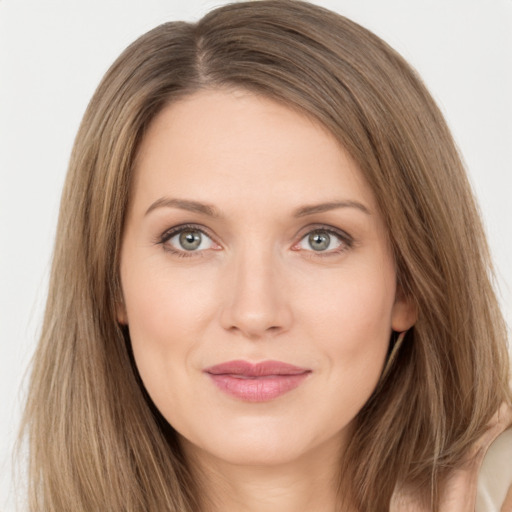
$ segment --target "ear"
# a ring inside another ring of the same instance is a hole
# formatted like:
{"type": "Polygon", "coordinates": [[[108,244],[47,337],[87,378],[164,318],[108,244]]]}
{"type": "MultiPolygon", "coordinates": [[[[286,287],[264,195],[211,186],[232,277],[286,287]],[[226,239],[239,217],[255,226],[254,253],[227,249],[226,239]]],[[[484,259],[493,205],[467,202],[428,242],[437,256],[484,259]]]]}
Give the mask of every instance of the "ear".
{"type": "Polygon", "coordinates": [[[416,304],[410,296],[406,296],[401,288],[397,287],[395,302],[393,306],[391,320],[391,327],[394,332],[404,332],[411,328],[416,322],[418,314],[416,304]]]}
{"type": "Polygon", "coordinates": [[[122,325],[128,325],[128,319],[127,314],[126,307],[122,298],[118,300],[117,299],[115,304],[116,316],[118,323],[122,325]]]}

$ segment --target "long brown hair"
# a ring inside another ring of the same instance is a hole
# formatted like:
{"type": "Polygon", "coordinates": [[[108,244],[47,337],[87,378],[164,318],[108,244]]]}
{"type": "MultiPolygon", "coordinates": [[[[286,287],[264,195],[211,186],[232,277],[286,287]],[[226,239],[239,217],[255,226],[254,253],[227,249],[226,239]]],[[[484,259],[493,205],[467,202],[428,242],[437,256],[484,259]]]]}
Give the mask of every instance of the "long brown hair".
{"type": "Polygon", "coordinates": [[[436,507],[438,482],[444,471],[458,465],[503,400],[510,402],[505,326],[492,287],[492,268],[480,219],[461,161],[443,117],[417,75],[396,52],[372,33],[341,16],[311,4],[290,0],[266,0],[228,5],[212,11],[197,23],[169,22],[145,34],[124,51],[105,76],[88,107],[75,142],[62,199],[49,292],[41,339],[35,356],[24,425],[29,444],[30,511],[34,512],[147,511],[198,511],[198,493],[173,431],[147,397],[131,357],[128,333],[116,322],[116,301],[119,297],[119,253],[135,155],[148,125],[165,104],[203,88],[244,88],[284,103],[319,120],[354,158],[373,190],[386,223],[395,256],[399,288],[415,302],[419,316],[415,326],[407,334],[393,364],[357,417],[355,432],[341,466],[348,481],[351,498],[360,511],[385,511],[397,483],[419,486],[436,507]]]}

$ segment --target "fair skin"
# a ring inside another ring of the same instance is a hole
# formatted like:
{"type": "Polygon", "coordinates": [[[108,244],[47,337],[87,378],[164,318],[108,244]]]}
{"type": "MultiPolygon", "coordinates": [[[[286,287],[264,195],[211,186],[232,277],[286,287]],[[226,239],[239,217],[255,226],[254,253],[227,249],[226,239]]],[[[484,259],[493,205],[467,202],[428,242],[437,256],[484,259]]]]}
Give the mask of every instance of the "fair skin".
{"type": "Polygon", "coordinates": [[[354,162],[327,131],[307,117],[279,103],[239,90],[204,90],[167,106],[150,125],[138,153],[130,206],[125,225],[120,267],[123,301],[118,308],[118,320],[129,327],[136,364],[147,391],[162,414],[177,431],[185,453],[201,485],[206,510],[247,512],[312,510],[335,511],[338,466],[356,417],[376,386],[384,364],[392,330],[404,331],[414,323],[414,309],[396,290],[395,267],[384,226],[373,195],[354,162]],[[208,369],[229,361],[246,361],[251,369],[255,363],[275,361],[298,368],[296,375],[217,375],[208,369]]]}

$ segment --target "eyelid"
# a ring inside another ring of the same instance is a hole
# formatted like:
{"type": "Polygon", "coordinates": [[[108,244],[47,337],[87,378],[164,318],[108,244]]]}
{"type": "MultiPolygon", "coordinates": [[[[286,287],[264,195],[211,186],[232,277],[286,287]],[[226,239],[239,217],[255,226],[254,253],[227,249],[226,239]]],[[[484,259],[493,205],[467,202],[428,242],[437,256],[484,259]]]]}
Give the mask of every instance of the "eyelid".
{"type": "Polygon", "coordinates": [[[158,241],[163,242],[169,240],[173,236],[183,231],[187,230],[196,230],[204,234],[210,238],[212,238],[211,234],[210,234],[206,228],[200,225],[195,224],[191,223],[183,223],[185,224],[180,224],[167,229],[158,237],[158,241]]]}
{"type": "MultiPolygon", "coordinates": [[[[202,255],[206,250],[206,249],[195,251],[191,251],[181,250],[172,246],[166,245],[170,239],[184,231],[190,230],[197,231],[211,240],[216,245],[221,248],[220,244],[216,240],[214,236],[210,233],[208,229],[201,225],[190,223],[184,223],[170,228],[166,230],[160,235],[154,243],[161,244],[165,250],[178,255],[186,257],[202,255]]],[[[217,248],[212,250],[218,250],[217,248]]]]}
{"type": "MultiPolygon", "coordinates": [[[[344,230],[335,227],[331,225],[321,224],[314,224],[304,227],[295,238],[297,241],[292,245],[291,249],[295,251],[304,251],[312,254],[316,257],[327,256],[340,253],[352,247],[355,242],[354,238],[344,230]],[[324,251],[305,250],[297,247],[305,237],[316,231],[323,231],[338,238],[342,243],[341,247],[332,250],[324,251]]],[[[217,241],[215,236],[211,234],[209,230],[202,225],[191,223],[185,223],[171,227],[158,236],[154,243],[163,245],[165,250],[178,255],[186,257],[203,255],[206,249],[195,251],[187,251],[166,245],[169,240],[181,232],[188,230],[197,230],[219,247],[212,250],[218,250],[223,247],[217,241]]]]}
{"type": "Polygon", "coordinates": [[[316,231],[325,232],[338,238],[342,244],[341,248],[333,249],[335,250],[323,251],[306,250],[304,252],[312,253],[317,257],[327,256],[340,253],[352,247],[355,242],[354,238],[345,231],[330,225],[320,224],[315,224],[304,227],[298,236],[298,241],[293,244],[292,250],[301,251],[305,249],[298,248],[298,246],[307,236],[316,231]]]}

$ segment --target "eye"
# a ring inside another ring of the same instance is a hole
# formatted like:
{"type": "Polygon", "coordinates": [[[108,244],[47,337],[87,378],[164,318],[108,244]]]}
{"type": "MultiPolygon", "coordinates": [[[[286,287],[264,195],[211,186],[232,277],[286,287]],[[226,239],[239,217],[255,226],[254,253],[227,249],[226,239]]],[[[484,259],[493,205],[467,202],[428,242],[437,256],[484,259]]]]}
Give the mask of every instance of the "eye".
{"type": "Polygon", "coordinates": [[[337,253],[342,251],[351,246],[352,241],[348,235],[337,232],[333,230],[323,228],[319,228],[309,232],[305,235],[295,247],[299,250],[313,251],[317,253],[337,253]]]}
{"type": "Polygon", "coordinates": [[[162,235],[160,242],[166,250],[185,256],[188,253],[192,253],[210,249],[218,249],[219,247],[203,230],[193,226],[182,226],[171,229],[162,235]]]}

